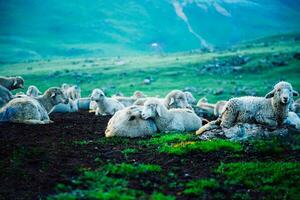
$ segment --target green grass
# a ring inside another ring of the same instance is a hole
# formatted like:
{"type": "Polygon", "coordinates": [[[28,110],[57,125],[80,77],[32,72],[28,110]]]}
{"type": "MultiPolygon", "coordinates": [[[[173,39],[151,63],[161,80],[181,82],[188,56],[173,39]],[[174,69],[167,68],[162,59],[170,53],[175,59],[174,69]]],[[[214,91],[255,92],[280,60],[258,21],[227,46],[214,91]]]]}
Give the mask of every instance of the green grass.
{"type": "Polygon", "coordinates": [[[138,175],[144,173],[155,172],[159,172],[162,170],[160,166],[158,165],[143,164],[135,165],[124,163],[120,163],[122,164],[109,164],[106,166],[106,170],[111,174],[120,175],[127,175],[125,176],[134,175],[138,175]]]}
{"type": "Polygon", "coordinates": [[[211,141],[189,141],[181,142],[170,144],[165,144],[160,147],[160,152],[165,153],[178,155],[182,155],[193,152],[202,152],[206,153],[211,152],[223,150],[223,151],[227,151],[238,152],[242,151],[242,145],[239,143],[229,141],[225,140],[213,140],[211,141]]]}
{"type": "Polygon", "coordinates": [[[267,199],[299,199],[300,191],[300,163],[286,162],[239,162],[233,163],[222,164],[217,168],[216,172],[224,176],[225,178],[224,184],[228,187],[241,184],[245,187],[249,189],[254,189],[260,191],[264,194],[267,199]]]}
{"type": "Polygon", "coordinates": [[[198,180],[193,180],[189,182],[186,185],[186,189],[182,192],[187,195],[198,196],[200,195],[201,196],[205,190],[206,189],[214,189],[218,187],[219,187],[219,183],[214,179],[202,179],[198,180]]]}
{"type": "Polygon", "coordinates": [[[127,148],[123,150],[122,149],[122,153],[126,156],[130,155],[128,154],[133,154],[138,152],[138,150],[133,148],[127,148]]]}
{"type": "Polygon", "coordinates": [[[227,51],[211,53],[193,54],[182,53],[170,54],[163,56],[147,56],[145,55],[124,57],[125,64],[121,66],[116,65],[113,59],[109,57],[101,58],[88,58],[56,59],[49,62],[46,60],[28,63],[0,64],[1,75],[20,75],[24,77],[26,86],[32,85],[36,85],[43,91],[52,86],[58,86],[65,82],[73,84],[79,84],[82,89],[82,95],[86,96],[90,94],[92,89],[96,87],[103,87],[109,96],[117,92],[121,92],[127,95],[131,95],[136,90],[140,90],[144,92],[148,95],[156,95],[165,96],[171,89],[183,89],[186,87],[193,87],[197,90],[193,93],[197,99],[206,96],[210,102],[231,98],[236,95],[231,92],[237,88],[244,86],[255,89],[258,95],[262,96],[269,92],[271,86],[279,80],[284,79],[291,82],[296,89],[300,89],[299,69],[300,61],[295,59],[288,59],[288,65],[281,67],[270,67],[260,64],[260,60],[272,55],[274,53],[282,53],[288,57],[292,57],[293,53],[300,49],[300,42],[284,41],[280,43],[272,43],[267,47],[259,46],[255,45],[248,48],[242,45],[235,48],[240,51],[236,52],[227,51]],[[225,60],[237,55],[242,55],[250,57],[250,61],[243,66],[243,71],[239,73],[224,74],[198,74],[198,70],[204,65],[213,62],[214,59],[225,60]],[[211,92],[203,91],[205,88],[214,91],[224,87],[224,93],[220,95],[215,95],[211,92]],[[149,85],[141,84],[146,77],[151,77],[155,80],[149,85]],[[75,75],[75,72],[82,73],[81,77],[75,75]],[[58,76],[50,76],[56,72],[58,76]],[[92,76],[85,77],[84,73],[92,76]]]}

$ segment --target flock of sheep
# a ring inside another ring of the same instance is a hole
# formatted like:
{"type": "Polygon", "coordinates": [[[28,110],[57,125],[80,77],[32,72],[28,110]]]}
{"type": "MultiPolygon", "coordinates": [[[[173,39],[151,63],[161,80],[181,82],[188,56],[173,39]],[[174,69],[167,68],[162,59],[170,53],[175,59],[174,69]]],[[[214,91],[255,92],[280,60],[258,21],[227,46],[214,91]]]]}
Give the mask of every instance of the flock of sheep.
{"type": "Polygon", "coordinates": [[[178,90],[174,90],[167,94],[166,98],[151,97],[147,97],[141,91],[136,91],[131,97],[119,96],[115,95],[111,97],[107,97],[101,89],[94,89],[89,97],[82,98],[80,87],[73,85],[63,84],[60,88],[56,87],[51,87],[42,94],[36,86],[30,86],[25,94],[23,93],[12,94],[11,90],[25,87],[23,77],[0,77],[0,122],[6,122],[32,124],[45,124],[52,123],[48,115],[53,112],[76,112],[79,110],[88,110],[98,115],[112,115],[105,132],[106,137],[118,136],[129,137],[140,137],[148,135],[152,135],[158,132],[169,132],[173,131],[188,132],[195,132],[201,134],[206,131],[219,128],[229,128],[234,126],[238,123],[245,123],[265,125],[275,129],[280,126],[285,124],[294,126],[300,130],[300,100],[294,101],[292,97],[300,95],[292,87],[290,83],[282,81],[276,84],[273,90],[264,97],[255,97],[249,96],[245,97],[233,98],[228,101],[220,101],[215,104],[208,103],[206,99],[200,99],[196,105],[196,100],[190,92],[185,92],[178,90]],[[207,120],[200,117],[194,112],[194,108],[198,108],[205,112],[215,115],[217,119],[202,126],[202,122],[207,122],[207,120]]]}

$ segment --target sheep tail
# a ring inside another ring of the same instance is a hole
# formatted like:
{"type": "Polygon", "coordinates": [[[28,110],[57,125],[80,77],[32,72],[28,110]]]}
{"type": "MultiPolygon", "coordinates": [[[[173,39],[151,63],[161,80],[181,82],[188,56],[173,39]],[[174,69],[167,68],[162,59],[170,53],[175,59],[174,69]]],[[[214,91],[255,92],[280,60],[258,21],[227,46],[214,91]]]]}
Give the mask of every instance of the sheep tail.
{"type": "Polygon", "coordinates": [[[217,118],[219,119],[210,122],[206,124],[196,131],[196,135],[200,135],[207,131],[219,128],[220,127],[221,119],[222,118],[217,118]]]}

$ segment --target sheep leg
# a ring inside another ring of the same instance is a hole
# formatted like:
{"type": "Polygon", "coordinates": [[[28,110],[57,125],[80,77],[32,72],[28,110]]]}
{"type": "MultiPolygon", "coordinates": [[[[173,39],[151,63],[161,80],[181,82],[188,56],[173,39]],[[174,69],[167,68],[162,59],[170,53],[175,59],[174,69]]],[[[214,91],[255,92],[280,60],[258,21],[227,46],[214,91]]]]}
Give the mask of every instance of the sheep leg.
{"type": "Polygon", "coordinates": [[[220,119],[216,119],[218,120],[212,121],[210,122],[201,127],[196,131],[196,135],[200,135],[207,131],[208,131],[219,128],[220,126],[221,119],[220,121],[220,119]]]}

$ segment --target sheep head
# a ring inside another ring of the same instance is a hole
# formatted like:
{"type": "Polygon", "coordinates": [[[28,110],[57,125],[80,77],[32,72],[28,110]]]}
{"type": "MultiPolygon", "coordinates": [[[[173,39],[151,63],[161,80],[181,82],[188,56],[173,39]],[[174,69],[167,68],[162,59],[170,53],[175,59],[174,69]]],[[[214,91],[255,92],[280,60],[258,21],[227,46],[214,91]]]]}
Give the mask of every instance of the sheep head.
{"type": "Polygon", "coordinates": [[[142,114],[142,118],[145,119],[153,118],[157,116],[161,117],[162,115],[163,106],[165,106],[158,100],[154,99],[150,99],[145,102],[143,110],[141,116],[142,114]]]}
{"type": "Polygon", "coordinates": [[[172,90],[166,97],[166,103],[168,107],[175,108],[190,108],[190,105],[188,103],[187,98],[184,92],[183,92],[179,90],[172,90]]]}
{"type": "Polygon", "coordinates": [[[25,82],[23,78],[19,76],[11,78],[13,79],[11,89],[13,90],[15,89],[24,88],[24,82],[25,82]]]}
{"type": "Polygon", "coordinates": [[[37,96],[42,94],[36,86],[29,86],[27,91],[26,94],[27,96],[36,97],[37,97],[37,96]]]}
{"type": "Polygon", "coordinates": [[[104,92],[100,89],[94,89],[91,95],[91,100],[94,101],[98,102],[102,101],[105,97],[105,96],[104,92]]]}
{"type": "Polygon", "coordinates": [[[298,96],[299,94],[297,91],[293,90],[292,86],[291,84],[287,82],[281,81],[275,85],[273,90],[266,95],[265,98],[273,98],[277,101],[275,102],[279,102],[282,104],[288,104],[293,101],[293,96],[298,96]]]}
{"type": "Polygon", "coordinates": [[[190,104],[195,104],[196,103],[196,99],[194,97],[191,92],[186,92],[188,91],[184,92],[185,95],[187,99],[187,102],[190,104]]]}
{"type": "Polygon", "coordinates": [[[70,101],[68,99],[65,95],[60,88],[56,87],[52,87],[47,90],[46,91],[44,95],[45,96],[50,99],[52,105],[57,105],[61,103],[66,104],[70,101]]]}

